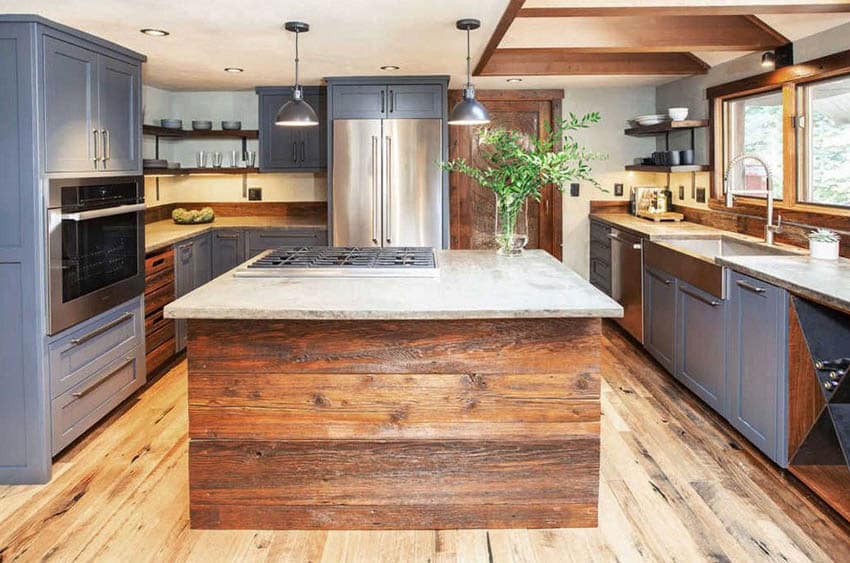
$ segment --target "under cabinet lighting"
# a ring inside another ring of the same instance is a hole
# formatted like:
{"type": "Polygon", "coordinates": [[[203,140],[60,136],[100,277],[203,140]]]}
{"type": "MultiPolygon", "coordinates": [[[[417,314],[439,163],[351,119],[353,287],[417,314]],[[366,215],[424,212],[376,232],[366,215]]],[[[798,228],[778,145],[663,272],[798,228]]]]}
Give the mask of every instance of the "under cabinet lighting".
{"type": "Polygon", "coordinates": [[[241,73],[245,70],[243,68],[235,67],[227,67],[223,69],[225,72],[234,73],[241,73]]]}
{"type": "Polygon", "coordinates": [[[144,28],[139,31],[142,33],[150,36],[161,37],[168,36],[170,33],[164,30],[151,28],[144,28]]]}
{"type": "Polygon", "coordinates": [[[509,78],[505,80],[507,81],[505,82],[512,83],[518,83],[522,82],[522,78],[509,78]]]}
{"type": "Polygon", "coordinates": [[[400,70],[400,67],[395,65],[385,65],[380,67],[381,70],[388,71],[395,71],[400,70]]]}

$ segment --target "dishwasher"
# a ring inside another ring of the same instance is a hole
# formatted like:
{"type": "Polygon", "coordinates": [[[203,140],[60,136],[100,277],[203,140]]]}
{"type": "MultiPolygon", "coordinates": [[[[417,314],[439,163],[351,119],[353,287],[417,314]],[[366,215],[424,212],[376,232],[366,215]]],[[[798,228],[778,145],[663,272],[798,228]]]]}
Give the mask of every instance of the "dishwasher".
{"type": "Polygon", "coordinates": [[[611,241],[611,297],[617,301],[624,309],[624,316],[616,321],[635,338],[642,343],[643,337],[642,253],[642,238],[612,227],[609,237],[611,241]]]}

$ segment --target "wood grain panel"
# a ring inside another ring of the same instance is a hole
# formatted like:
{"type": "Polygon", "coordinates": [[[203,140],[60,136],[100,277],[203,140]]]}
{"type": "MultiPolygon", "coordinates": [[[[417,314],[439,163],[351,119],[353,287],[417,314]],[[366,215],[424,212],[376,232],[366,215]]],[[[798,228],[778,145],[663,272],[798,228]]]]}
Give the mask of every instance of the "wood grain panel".
{"type": "Polygon", "coordinates": [[[158,346],[149,353],[146,354],[146,371],[148,375],[152,374],[168,363],[171,358],[175,355],[176,347],[176,342],[174,338],[170,338],[158,346]]]}
{"type": "Polygon", "coordinates": [[[175,292],[174,282],[172,281],[165,285],[145,295],[145,315],[148,315],[165,306],[174,300],[175,292]]]}
{"type": "Polygon", "coordinates": [[[146,209],[145,220],[146,224],[171,218],[172,211],[177,208],[197,208],[202,205],[212,207],[218,217],[283,217],[313,220],[320,224],[327,223],[327,202],[209,202],[201,204],[196,202],[194,203],[172,203],[160,205],[146,209]]]}
{"type": "Polygon", "coordinates": [[[629,202],[624,200],[592,200],[590,203],[590,213],[629,213],[629,202]]]}
{"type": "Polygon", "coordinates": [[[625,6],[607,7],[603,6],[549,7],[535,7],[523,8],[518,12],[517,17],[525,18],[536,17],[544,18],[567,17],[617,17],[636,16],[649,18],[660,16],[704,16],[727,15],[835,13],[850,12],[850,4],[839,2],[826,2],[822,3],[798,3],[731,5],[697,6],[625,6]]]}
{"type": "Polygon", "coordinates": [[[475,67],[473,74],[477,76],[481,74],[482,70],[486,66],[493,54],[496,50],[519,12],[525,3],[525,0],[509,0],[508,4],[487,44],[481,57],[475,67]]]}
{"type": "Polygon", "coordinates": [[[813,465],[809,466],[791,465],[787,469],[822,498],[846,520],[850,522],[850,473],[846,465],[813,465]]]}
{"type": "Polygon", "coordinates": [[[797,315],[792,299],[789,309],[788,348],[788,374],[789,380],[788,403],[788,458],[793,459],[795,453],[812,428],[826,405],[814,367],[812,358],[797,315]]]}
{"type": "Polygon", "coordinates": [[[356,505],[381,506],[495,504],[534,504],[568,502],[591,503],[595,501],[598,487],[599,436],[581,436],[549,441],[504,442],[500,441],[348,441],[344,440],[277,442],[268,441],[194,440],[190,442],[190,501],[193,506],[238,504],[271,505],[356,505]]]}
{"type": "Polygon", "coordinates": [[[147,278],[170,270],[173,271],[174,261],[174,252],[172,247],[164,251],[158,252],[145,258],[145,274],[147,278]]]}
{"type": "Polygon", "coordinates": [[[190,345],[188,353],[190,373],[403,373],[483,374],[488,373],[557,373],[562,371],[596,373],[598,362],[598,347],[601,324],[600,319],[508,319],[504,320],[416,321],[265,321],[189,320],[190,345]]]}
{"type": "Polygon", "coordinates": [[[601,49],[567,48],[503,48],[497,50],[480,74],[482,76],[557,76],[580,75],[686,75],[707,73],[709,66],[690,54],[681,52],[669,53],[654,53],[612,52],[601,49]]]}

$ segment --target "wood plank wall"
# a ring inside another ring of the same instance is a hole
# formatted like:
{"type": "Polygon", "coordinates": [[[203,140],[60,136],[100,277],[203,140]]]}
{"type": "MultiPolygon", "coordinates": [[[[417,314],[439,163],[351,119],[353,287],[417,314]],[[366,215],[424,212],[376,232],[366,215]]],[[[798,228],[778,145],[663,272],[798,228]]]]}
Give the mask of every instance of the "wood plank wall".
{"type": "Polygon", "coordinates": [[[313,218],[321,222],[327,220],[327,202],[322,202],[197,202],[193,203],[172,203],[146,208],[145,220],[146,224],[170,218],[173,210],[180,207],[192,209],[198,209],[202,207],[212,207],[218,217],[241,217],[248,216],[313,218]]]}

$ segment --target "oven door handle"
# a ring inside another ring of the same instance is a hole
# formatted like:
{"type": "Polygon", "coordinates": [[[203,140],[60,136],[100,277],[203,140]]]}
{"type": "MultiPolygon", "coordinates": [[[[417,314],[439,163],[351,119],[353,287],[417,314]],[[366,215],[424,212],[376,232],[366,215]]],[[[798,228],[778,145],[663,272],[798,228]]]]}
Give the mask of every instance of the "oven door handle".
{"type": "Polygon", "coordinates": [[[62,220],[81,221],[130,213],[144,211],[146,206],[143,202],[139,204],[123,205],[109,208],[73,213],[64,213],[60,216],[62,220]]]}

